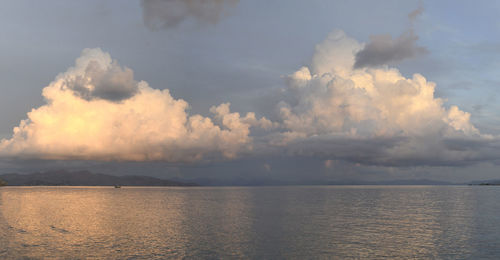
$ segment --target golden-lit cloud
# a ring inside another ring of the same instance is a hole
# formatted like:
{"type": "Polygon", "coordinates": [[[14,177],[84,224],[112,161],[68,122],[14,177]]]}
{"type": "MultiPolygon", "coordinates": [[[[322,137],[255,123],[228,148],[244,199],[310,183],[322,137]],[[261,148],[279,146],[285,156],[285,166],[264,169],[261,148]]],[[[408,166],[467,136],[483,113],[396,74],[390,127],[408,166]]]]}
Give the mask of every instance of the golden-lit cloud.
{"type": "Polygon", "coordinates": [[[27,116],[15,129],[11,139],[5,139],[0,142],[0,154],[4,156],[50,159],[77,159],[145,161],[158,160],[172,162],[184,162],[213,159],[218,157],[233,158],[241,151],[251,149],[250,126],[270,127],[271,122],[265,119],[257,119],[252,112],[243,117],[230,111],[228,103],[210,108],[215,120],[199,115],[189,115],[187,110],[189,106],[186,101],[173,98],[167,89],[163,90],[151,88],[145,81],[135,82],[131,68],[123,68],[106,53],[98,49],[86,49],[76,61],[75,66],[57,76],[55,80],[42,90],[46,104],[29,112],[27,116]]]}

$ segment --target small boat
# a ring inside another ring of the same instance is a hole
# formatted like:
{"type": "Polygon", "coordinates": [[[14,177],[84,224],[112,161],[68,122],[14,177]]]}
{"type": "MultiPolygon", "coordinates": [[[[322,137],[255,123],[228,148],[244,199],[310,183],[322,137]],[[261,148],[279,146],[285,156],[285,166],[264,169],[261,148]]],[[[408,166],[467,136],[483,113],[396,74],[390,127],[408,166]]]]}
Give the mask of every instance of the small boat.
{"type": "Polygon", "coordinates": [[[115,185],[114,188],[121,188],[121,186],[119,185],[115,185]]]}

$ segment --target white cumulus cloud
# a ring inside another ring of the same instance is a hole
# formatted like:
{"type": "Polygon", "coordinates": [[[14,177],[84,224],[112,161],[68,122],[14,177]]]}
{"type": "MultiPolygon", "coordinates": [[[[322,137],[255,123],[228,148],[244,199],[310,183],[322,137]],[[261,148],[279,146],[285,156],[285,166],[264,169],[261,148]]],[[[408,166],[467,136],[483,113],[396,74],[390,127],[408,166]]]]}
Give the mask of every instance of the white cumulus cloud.
{"type": "Polygon", "coordinates": [[[310,66],[303,67],[287,77],[288,89],[294,100],[278,104],[283,131],[273,140],[274,144],[285,146],[299,154],[312,154],[334,159],[344,159],[368,164],[407,165],[453,163],[462,160],[478,160],[484,157],[482,151],[462,147],[458,149],[450,149],[450,144],[459,139],[481,142],[494,138],[480,133],[470,121],[470,114],[460,110],[457,106],[445,107],[443,100],[434,96],[435,84],[426,80],[424,76],[415,73],[411,78],[404,77],[397,69],[389,67],[353,69],[356,54],[364,46],[340,31],[334,31],[317,47],[310,66]]]}
{"type": "Polygon", "coordinates": [[[0,157],[77,160],[137,161],[193,162],[234,158],[242,154],[254,156],[317,157],[325,162],[324,168],[332,168],[335,162],[348,162],[365,165],[402,166],[441,165],[446,166],[467,165],[482,161],[497,162],[500,157],[500,137],[482,134],[471,122],[469,113],[434,96],[436,85],[418,73],[406,78],[397,69],[386,66],[355,68],[356,54],[365,46],[340,31],[334,31],[321,43],[317,45],[310,65],[303,67],[286,77],[287,89],[282,101],[277,105],[278,113],[274,122],[264,118],[259,118],[252,112],[241,115],[230,110],[230,102],[209,108],[210,116],[188,114],[189,105],[185,100],[172,98],[168,90],[153,89],[146,82],[135,80],[131,69],[122,66],[101,49],[85,49],[72,68],[57,76],[43,91],[46,104],[31,111],[14,130],[12,138],[0,140],[0,157]],[[251,132],[258,127],[265,130],[251,132]]]}
{"type": "Polygon", "coordinates": [[[264,118],[258,120],[252,112],[244,116],[230,112],[229,103],[210,108],[215,120],[199,115],[189,115],[187,111],[189,106],[186,101],[173,98],[167,90],[152,89],[145,81],[138,82],[133,79],[133,71],[128,68],[123,68],[106,53],[98,49],[86,49],[76,61],[75,66],[57,76],[55,80],[42,90],[46,105],[33,109],[14,131],[12,138],[1,140],[0,145],[0,154],[4,156],[50,159],[72,159],[147,161],[157,160],[172,162],[185,162],[225,158],[234,158],[239,152],[252,149],[250,133],[250,126],[270,127],[272,123],[264,118]]]}

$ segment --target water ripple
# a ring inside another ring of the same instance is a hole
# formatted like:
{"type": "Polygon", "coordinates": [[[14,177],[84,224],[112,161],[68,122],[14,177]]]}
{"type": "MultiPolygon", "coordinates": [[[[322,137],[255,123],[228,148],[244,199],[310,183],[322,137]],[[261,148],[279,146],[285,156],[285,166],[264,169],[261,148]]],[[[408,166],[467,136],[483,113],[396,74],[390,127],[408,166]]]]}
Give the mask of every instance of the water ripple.
{"type": "Polygon", "coordinates": [[[226,259],[297,259],[320,258],[374,259],[389,258],[468,258],[500,259],[500,203],[496,199],[500,194],[500,187],[430,186],[426,187],[410,186],[372,186],[328,187],[317,186],[311,187],[205,188],[121,188],[118,193],[114,188],[69,187],[0,188],[0,259],[35,259],[55,257],[63,259],[97,258],[114,259],[177,259],[181,258],[226,259]]]}

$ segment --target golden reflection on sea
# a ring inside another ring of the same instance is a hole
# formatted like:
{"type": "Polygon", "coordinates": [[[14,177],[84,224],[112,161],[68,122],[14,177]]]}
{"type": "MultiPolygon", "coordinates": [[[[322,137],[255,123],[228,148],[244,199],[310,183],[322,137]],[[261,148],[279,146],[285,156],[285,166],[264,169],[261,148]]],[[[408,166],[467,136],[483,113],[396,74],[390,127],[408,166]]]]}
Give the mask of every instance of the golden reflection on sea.
{"type": "Polygon", "coordinates": [[[141,190],[112,189],[108,187],[96,188],[80,187],[76,188],[62,187],[49,187],[45,188],[31,187],[2,189],[2,206],[3,220],[8,226],[10,233],[9,242],[15,249],[8,253],[13,256],[24,256],[29,258],[58,257],[65,258],[112,257],[141,255],[145,253],[163,255],[168,252],[172,256],[176,256],[176,247],[168,248],[157,237],[166,237],[177,242],[170,245],[178,244],[184,239],[179,233],[180,223],[183,219],[180,204],[183,204],[182,196],[174,196],[166,203],[159,197],[152,193],[141,195],[141,200],[137,200],[133,195],[141,190]]]}
{"type": "Polygon", "coordinates": [[[423,258],[439,259],[460,258],[500,259],[500,200],[500,188],[494,187],[440,186],[303,186],[299,187],[176,187],[148,188],[144,187],[115,189],[110,187],[5,187],[0,189],[0,259],[41,259],[45,258],[74,259],[91,258],[106,259],[281,259],[338,258],[342,259],[423,258]]]}

